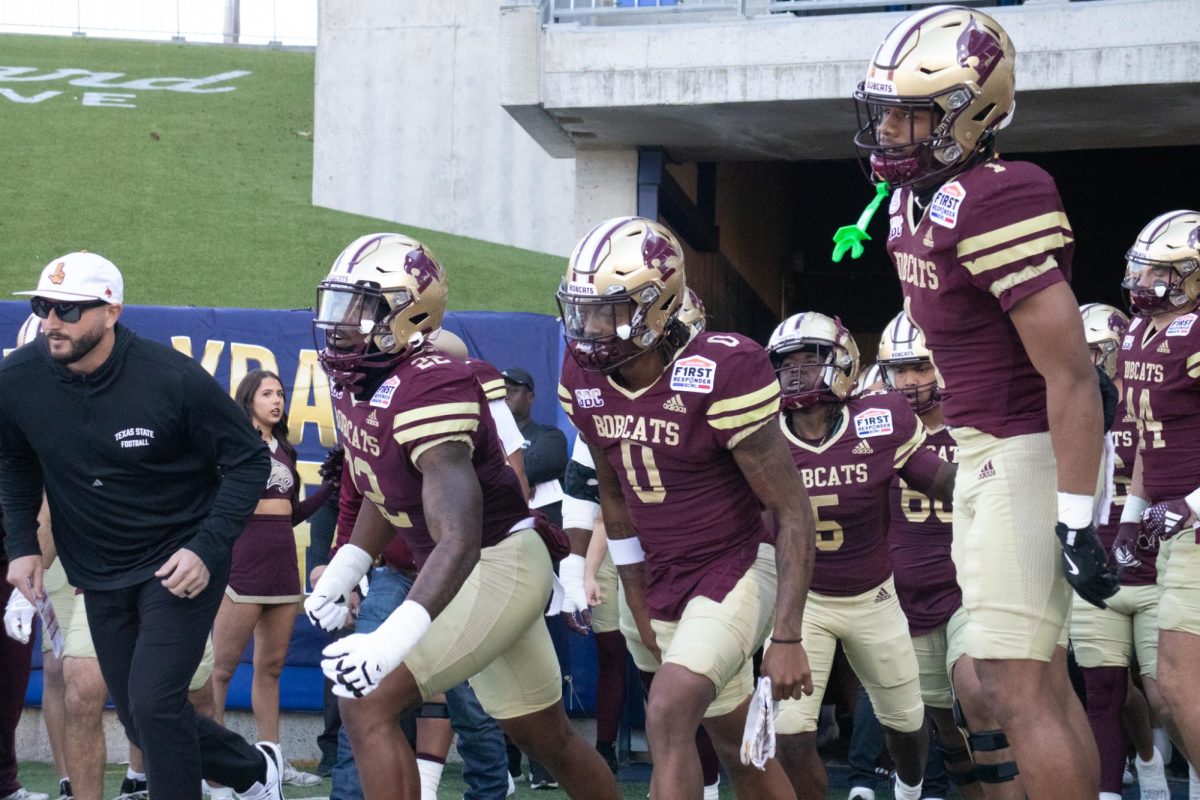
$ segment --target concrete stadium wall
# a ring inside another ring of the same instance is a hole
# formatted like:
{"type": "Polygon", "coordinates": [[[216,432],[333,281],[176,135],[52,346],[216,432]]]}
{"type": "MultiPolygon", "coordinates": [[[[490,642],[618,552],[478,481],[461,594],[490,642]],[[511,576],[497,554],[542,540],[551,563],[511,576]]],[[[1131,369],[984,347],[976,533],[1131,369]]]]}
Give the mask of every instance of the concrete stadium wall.
{"type": "Polygon", "coordinates": [[[555,254],[568,254],[578,237],[574,223],[576,166],[572,158],[552,158],[503,108],[500,101],[500,9],[496,0],[442,0],[438,2],[372,3],[333,0],[321,4],[316,65],[313,201],[316,205],[555,254]]]}

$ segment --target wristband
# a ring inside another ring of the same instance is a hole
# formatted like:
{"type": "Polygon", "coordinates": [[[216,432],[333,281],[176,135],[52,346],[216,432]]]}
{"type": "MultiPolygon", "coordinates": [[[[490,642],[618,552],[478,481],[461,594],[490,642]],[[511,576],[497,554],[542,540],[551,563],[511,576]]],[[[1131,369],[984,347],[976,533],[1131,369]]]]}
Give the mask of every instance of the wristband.
{"type": "Polygon", "coordinates": [[[615,566],[622,566],[636,564],[644,561],[646,557],[637,536],[621,539],[608,539],[609,552],[615,566]]]}
{"type": "Polygon", "coordinates": [[[1135,495],[1128,495],[1123,508],[1120,520],[1121,523],[1140,523],[1144,512],[1149,506],[1148,500],[1135,495]]]}
{"type": "Polygon", "coordinates": [[[406,599],[396,610],[391,613],[373,634],[368,634],[391,644],[387,655],[389,663],[385,673],[395,669],[419,642],[431,626],[431,618],[427,610],[417,602],[406,599]]]}
{"type": "Polygon", "coordinates": [[[793,639],[781,639],[771,635],[770,642],[774,644],[784,645],[797,644],[802,643],[802,637],[793,639]]]}
{"type": "Polygon", "coordinates": [[[1071,530],[1080,530],[1092,525],[1095,500],[1092,495],[1075,494],[1059,491],[1057,495],[1058,509],[1058,521],[1071,530]]]}
{"type": "Polygon", "coordinates": [[[373,559],[367,551],[353,544],[347,543],[339,548],[319,581],[318,585],[324,584],[333,589],[329,594],[335,596],[348,594],[369,571],[373,563],[373,559]]]}
{"type": "Polygon", "coordinates": [[[1200,488],[1198,488],[1191,493],[1187,495],[1184,499],[1188,506],[1197,517],[1200,517],[1200,488]]]}
{"type": "Polygon", "coordinates": [[[584,580],[586,562],[584,557],[577,554],[570,554],[563,559],[559,564],[559,577],[565,586],[569,581],[573,585],[583,586],[584,580]]]}

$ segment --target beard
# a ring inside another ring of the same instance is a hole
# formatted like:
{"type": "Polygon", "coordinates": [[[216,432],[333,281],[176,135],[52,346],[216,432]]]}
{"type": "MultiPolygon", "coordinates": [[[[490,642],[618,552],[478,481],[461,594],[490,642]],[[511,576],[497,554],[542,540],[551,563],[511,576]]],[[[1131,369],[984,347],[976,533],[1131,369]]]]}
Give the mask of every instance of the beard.
{"type": "Polygon", "coordinates": [[[51,349],[51,356],[57,362],[65,366],[75,363],[89,354],[102,339],[105,330],[102,325],[93,330],[82,333],[76,338],[67,340],[70,344],[70,349],[65,353],[56,353],[51,349]]]}

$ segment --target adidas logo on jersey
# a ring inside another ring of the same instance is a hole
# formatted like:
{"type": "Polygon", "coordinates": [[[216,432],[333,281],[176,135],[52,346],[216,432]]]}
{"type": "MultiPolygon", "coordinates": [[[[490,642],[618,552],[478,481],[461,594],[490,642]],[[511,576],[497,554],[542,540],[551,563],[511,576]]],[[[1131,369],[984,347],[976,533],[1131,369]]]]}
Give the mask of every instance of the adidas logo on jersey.
{"type": "Polygon", "coordinates": [[[885,587],[881,587],[874,598],[874,604],[879,604],[891,600],[892,596],[885,587]]]}
{"type": "Polygon", "coordinates": [[[1156,350],[1157,353],[1162,354],[1170,354],[1169,341],[1165,340],[1160,344],[1156,350]]]}
{"type": "Polygon", "coordinates": [[[873,454],[873,450],[870,445],[866,440],[862,440],[852,449],[852,453],[858,455],[864,455],[873,454]]]}
{"type": "Polygon", "coordinates": [[[934,247],[933,234],[933,230],[932,225],[927,231],[922,243],[926,247],[934,247]]]}
{"type": "Polygon", "coordinates": [[[377,414],[377,411],[373,409],[365,420],[366,424],[375,427],[379,427],[379,422],[377,414]]]}
{"type": "Polygon", "coordinates": [[[662,407],[666,410],[681,413],[686,413],[687,410],[680,395],[677,393],[667,400],[662,407]]]}
{"type": "Polygon", "coordinates": [[[993,477],[997,474],[990,459],[982,466],[977,479],[981,480],[993,477]]]}

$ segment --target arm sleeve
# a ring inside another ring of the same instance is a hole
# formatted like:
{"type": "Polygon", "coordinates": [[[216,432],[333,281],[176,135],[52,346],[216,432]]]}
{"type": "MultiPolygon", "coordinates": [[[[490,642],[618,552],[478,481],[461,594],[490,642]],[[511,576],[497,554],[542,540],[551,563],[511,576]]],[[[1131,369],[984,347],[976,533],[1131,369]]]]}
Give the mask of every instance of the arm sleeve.
{"type": "Polygon", "coordinates": [[[9,559],[41,554],[37,536],[37,516],[42,504],[43,484],[40,462],[23,433],[12,421],[5,410],[0,415],[0,500],[3,508],[4,530],[3,549],[9,559]]]}
{"type": "Polygon", "coordinates": [[[549,426],[539,426],[538,432],[524,454],[526,474],[531,485],[561,479],[567,466],[567,444],[565,435],[559,429],[549,426]]]}
{"type": "Polygon", "coordinates": [[[523,447],[525,441],[507,404],[503,398],[498,400],[489,400],[489,405],[505,455],[510,455],[523,447]]]}
{"type": "Polygon", "coordinates": [[[780,394],[778,382],[766,351],[754,343],[744,341],[717,366],[716,383],[712,401],[706,411],[706,422],[711,428],[719,445],[731,450],[748,436],[775,419],[780,409],[780,394]]]}
{"type": "Polygon", "coordinates": [[[221,474],[220,486],[208,514],[187,547],[198,555],[211,571],[229,560],[233,544],[244,528],[257,503],[269,474],[270,466],[269,451],[242,411],[207,372],[193,363],[185,377],[183,406],[190,440],[197,452],[206,454],[221,474]]]}
{"type": "Polygon", "coordinates": [[[293,526],[307,520],[315,514],[333,494],[335,490],[334,484],[327,482],[323,482],[318,489],[310,494],[298,503],[297,509],[292,518],[293,526]]]}
{"type": "Polygon", "coordinates": [[[969,209],[969,216],[964,214],[962,235],[957,244],[957,255],[972,283],[997,298],[1006,313],[1021,300],[1052,284],[1069,279],[1073,246],[1073,233],[1052,177],[1032,164],[1009,164],[996,173],[994,190],[964,199],[964,210],[969,209]]]}
{"type": "Polygon", "coordinates": [[[577,436],[564,477],[564,496],[562,504],[563,527],[591,530],[600,514],[598,483],[596,472],[590,451],[582,437],[577,436]]]}

